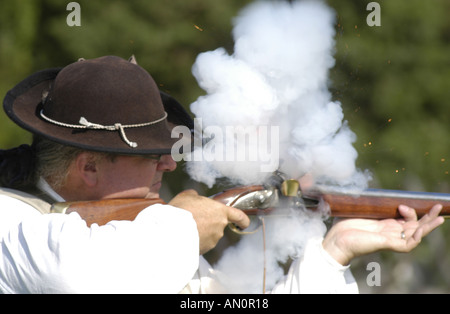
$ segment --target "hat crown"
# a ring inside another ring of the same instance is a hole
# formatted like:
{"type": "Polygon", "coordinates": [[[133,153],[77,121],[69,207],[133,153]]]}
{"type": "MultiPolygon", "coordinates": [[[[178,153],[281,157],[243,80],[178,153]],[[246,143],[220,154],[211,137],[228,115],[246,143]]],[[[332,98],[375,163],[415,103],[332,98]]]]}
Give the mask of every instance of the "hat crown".
{"type": "Polygon", "coordinates": [[[171,154],[172,146],[180,139],[172,137],[171,131],[174,126],[181,124],[193,129],[193,122],[189,115],[178,102],[169,95],[159,91],[152,77],[142,68],[135,63],[114,56],[108,56],[95,59],[79,61],[62,68],[46,69],[35,73],[24,79],[6,94],[3,104],[6,114],[18,125],[37,135],[59,143],[93,151],[141,155],[146,154],[171,154]]]}
{"type": "Polygon", "coordinates": [[[79,61],[65,67],[58,74],[43,104],[43,111],[46,116],[61,122],[71,124],[77,124],[81,117],[98,124],[112,125],[116,123],[129,124],[145,123],[160,118],[164,115],[164,109],[156,83],[147,71],[137,65],[115,56],[107,56],[95,59],[79,61]]]}

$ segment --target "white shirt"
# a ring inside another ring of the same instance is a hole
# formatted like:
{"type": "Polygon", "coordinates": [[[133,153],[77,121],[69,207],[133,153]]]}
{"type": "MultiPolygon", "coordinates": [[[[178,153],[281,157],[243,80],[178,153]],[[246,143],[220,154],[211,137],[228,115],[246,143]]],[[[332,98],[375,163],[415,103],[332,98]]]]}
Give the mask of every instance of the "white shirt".
{"type": "Polygon", "coordinates": [[[193,276],[199,265],[199,242],[196,224],[189,212],[167,205],[154,205],[142,211],[133,222],[125,221],[113,221],[104,226],[92,225],[89,229],[77,213],[65,214],[41,214],[27,203],[0,194],[0,292],[7,293],[178,293],[193,276]]]}
{"type": "MultiPolygon", "coordinates": [[[[22,201],[0,194],[0,292],[5,293],[179,293],[221,293],[226,292],[217,279],[215,272],[205,259],[199,255],[199,239],[196,224],[190,212],[167,205],[153,205],[143,210],[134,221],[112,221],[104,226],[92,225],[89,229],[77,213],[65,214],[41,214],[31,206],[22,201]]],[[[309,241],[303,255],[293,263],[287,275],[279,281],[271,293],[357,293],[358,289],[348,267],[339,264],[322,249],[322,239],[317,238],[309,241]]],[[[39,187],[48,192],[49,186],[41,183],[39,187]]]]}

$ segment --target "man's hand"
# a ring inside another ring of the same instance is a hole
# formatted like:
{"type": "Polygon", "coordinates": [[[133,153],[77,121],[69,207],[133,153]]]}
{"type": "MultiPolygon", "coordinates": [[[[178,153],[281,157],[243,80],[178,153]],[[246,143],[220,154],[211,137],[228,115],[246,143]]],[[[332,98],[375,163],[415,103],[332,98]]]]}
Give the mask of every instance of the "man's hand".
{"type": "Polygon", "coordinates": [[[340,220],[330,229],[323,242],[324,249],[334,258],[343,265],[347,265],[355,257],[371,253],[376,251],[385,249],[400,252],[409,252],[417,246],[425,236],[444,222],[444,218],[438,216],[442,209],[442,205],[436,205],[424,216],[419,221],[414,209],[400,204],[399,211],[404,219],[390,219],[380,220],[358,219],[350,219],[340,220]]]}
{"type": "Polygon", "coordinates": [[[248,217],[243,211],[226,205],[206,197],[200,196],[195,190],[186,190],[175,196],[169,203],[170,205],[187,210],[191,212],[195,221],[196,221],[200,239],[200,254],[203,254],[215,247],[218,241],[223,237],[224,229],[228,223],[233,223],[243,229],[245,229],[251,223],[248,217]]]}

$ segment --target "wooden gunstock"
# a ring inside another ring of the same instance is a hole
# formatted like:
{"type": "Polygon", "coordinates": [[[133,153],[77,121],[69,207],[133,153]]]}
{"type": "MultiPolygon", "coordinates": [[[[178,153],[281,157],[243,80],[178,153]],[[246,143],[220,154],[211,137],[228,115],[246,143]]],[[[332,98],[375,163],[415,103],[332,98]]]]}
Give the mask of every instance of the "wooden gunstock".
{"type": "MultiPolygon", "coordinates": [[[[113,220],[126,220],[130,221],[134,220],[141,211],[149,206],[156,204],[166,204],[163,200],[159,198],[150,199],[136,198],[128,199],[110,199],[87,201],[59,202],[52,205],[50,212],[68,214],[76,211],[86,223],[89,227],[94,223],[100,225],[104,225],[113,220]]],[[[238,187],[224,191],[212,197],[212,198],[229,206],[233,206],[233,201],[237,198],[254,191],[264,189],[264,186],[248,186],[238,187]]]]}
{"type": "Polygon", "coordinates": [[[336,191],[314,192],[306,195],[309,197],[318,197],[324,202],[328,204],[333,217],[354,218],[382,219],[393,218],[401,218],[398,208],[399,205],[406,205],[415,209],[419,218],[425,215],[435,204],[441,204],[443,208],[439,216],[450,216],[450,194],[417,192],[389,190],[375,189],[370,189],[360,192],[336,191]]]}
{"type": "Polygon", "coordinates": [[[160,203],[160,204],[164,204],[163,200],[159,198],[153,199],[110,199],[91,201],[83,201],[73,202],[55,203],[52,207],[50,212],[57,213],[63,213],[68,214],[72,212],[77,212],[86,223],[89,226],[94,223],[102,225],[114,220],[134,220],[139,213],[144,209],[149,206],[160,203]]]}

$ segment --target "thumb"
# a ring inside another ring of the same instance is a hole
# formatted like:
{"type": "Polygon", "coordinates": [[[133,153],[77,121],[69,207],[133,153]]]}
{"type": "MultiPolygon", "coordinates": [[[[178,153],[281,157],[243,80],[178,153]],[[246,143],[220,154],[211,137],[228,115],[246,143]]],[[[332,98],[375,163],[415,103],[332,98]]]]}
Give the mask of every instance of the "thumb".
{"type": "Polygon", "coordinates": [[[192,189],[187,189],[189,190],[185,190],[179,193],[178,194],[178,195],[191,196],[198,196],[198,192],[196,190],[192,189]]]}
{"type": "Polygon", "coordinates": [[[236,208],[227,206],[228,210],[227,211],[227,217],[229,222],[233,223],[239,227],[239,228],[243,229],[247,228],[250,224],[250,220],[248,216],[241,210],[236,208]]]}

